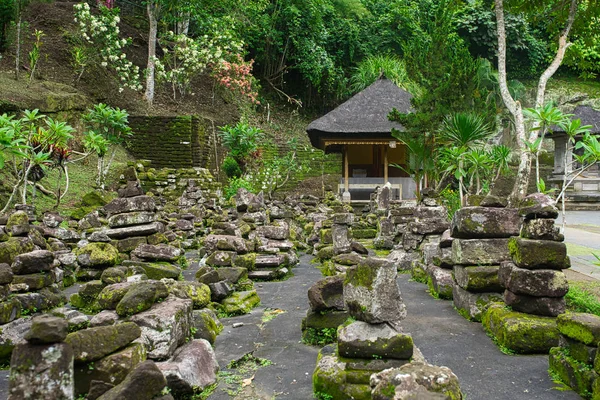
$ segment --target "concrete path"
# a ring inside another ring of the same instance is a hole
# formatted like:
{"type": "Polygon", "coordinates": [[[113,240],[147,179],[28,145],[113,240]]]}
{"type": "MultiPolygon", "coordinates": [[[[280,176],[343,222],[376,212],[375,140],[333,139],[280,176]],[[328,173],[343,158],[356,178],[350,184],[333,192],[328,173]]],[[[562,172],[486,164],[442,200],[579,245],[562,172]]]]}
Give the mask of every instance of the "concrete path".
{"type": "MultiPolygon", "coordinates": [[[[598,261],[594,256],[593,253],[600,255],[600,212],[596,211],[567,211],[566,216],[566,228],[564,233],[569,255],[572,263],[572,269],[578,272],[593,278],[600,279],[600,267],[594,264],[598,261]]],[[[562,225],[562,215],[556,221],[557,225],[562,225]]]]}

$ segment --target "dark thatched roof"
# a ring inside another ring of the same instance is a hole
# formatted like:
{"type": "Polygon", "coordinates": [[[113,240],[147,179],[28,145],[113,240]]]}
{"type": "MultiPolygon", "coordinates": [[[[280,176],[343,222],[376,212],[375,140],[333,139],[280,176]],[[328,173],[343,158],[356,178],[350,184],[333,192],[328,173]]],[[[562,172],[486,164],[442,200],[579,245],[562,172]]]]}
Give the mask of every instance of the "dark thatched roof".
{"type": "MultiPolygon", "coordinates": [[[[596,134],[600,134],[600,111],[596,110],[589,106],[580,105],[575,108],[571,113],[573,115],[572,119],[581,119],[581,125],[591,125],[591,133],[596,134]]],[[[555,134],[565,134],[559,127],[554,126],[552,130],[553,130],[555,134]]]]}
{"type": "Polygon", "coordinates": [[[574,114],[574,119],[580,119],[583,125],[592,125],[591,132],[592,133],[596,134],[600,133],[600,111],[598,111],[589,106],[577,106],[572,113],[574,114]]]}
{"type": "Polygon", "coordinates": [[[310,123],[307,128],[311,143],[315,147],[321,148],[320,138],[345,138],[364,139],[390,137],[392,128],[403,131],[404,127],[400,123],[388,121],[388,115],[394,108],[403,113],[409,113],[411,109],[410,101],[413,95],[395,85],[390,79],[383,77],[366,88],[324,116],[310,123]]]}

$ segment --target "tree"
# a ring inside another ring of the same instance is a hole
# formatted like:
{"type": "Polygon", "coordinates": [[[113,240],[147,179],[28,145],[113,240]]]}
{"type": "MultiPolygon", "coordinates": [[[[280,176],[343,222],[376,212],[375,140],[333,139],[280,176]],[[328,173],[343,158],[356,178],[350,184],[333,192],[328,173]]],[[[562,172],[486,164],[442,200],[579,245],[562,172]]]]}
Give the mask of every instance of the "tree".
{"type": "Polygon", "coordinates": [[[146,73],[146,87],[144,97],[148,104],[152,106],[155,94],[155,71],[156,49],[158,30],[158,21],[161,8],[160,0],[148,0],[146,5],[149,25],[148,46],[148,55],[146,73]]]}
{"type": "MultiPolygon", "coordinates": [[[[506,29],[504,15],[504,0],[495,0],[495,6],[498,47],[498,77],[501,95],[505,105],[513,117],[514,121],[515,135],[519,143],[531,143],[536,140],[538,133],[538,126],[536,122],[527,135],[523,110],[521,103],[513,98],[509,90],[507,82],[506,57],[507,43],[506,29]]],[[[545,97],[546,85],[562,63],[567,49],[569,45],[568,38],[574,23],[579,4],[578,0],[570,0],[566,18],[563,18],[564,26],[558,37],[558,46],[552,62],[539,77],[534,107],[539,108],[543,106],[545,97]]],[[[530,177],[531,160],[532,154],[520,148],[520,160],[515,183],[510,199],[513,203],[525,197],[530,177]]],[[[532,2],[534,7],[539,4],[532,2]]],[[[588,2],[590,7],[593,2],[588,2]]]]}
{"type": "MultiPolygon", "coordinates": [[[[458,156],[455,175],[459,182],[459,190],[462,207],[466,205],[465,187],[464,180],[468,173],[465,163],[466,157],[474,150],[476,146],[483,144],[484,140],[488,138],[492,132],[489,125],[485,123],[482,117],[473,114],[457,113],[446,118],[442,127],[440,134],[440,138],[451,146],[456,148],[458,156]]],[[[475,153],[471,153],[471,160],[481,164],[482,160],[481,154],[475,153]]],[[[477,180],[478,192],[480,188],[480,179],[479,168],[476,167],[473,175],[477,180]]]]}

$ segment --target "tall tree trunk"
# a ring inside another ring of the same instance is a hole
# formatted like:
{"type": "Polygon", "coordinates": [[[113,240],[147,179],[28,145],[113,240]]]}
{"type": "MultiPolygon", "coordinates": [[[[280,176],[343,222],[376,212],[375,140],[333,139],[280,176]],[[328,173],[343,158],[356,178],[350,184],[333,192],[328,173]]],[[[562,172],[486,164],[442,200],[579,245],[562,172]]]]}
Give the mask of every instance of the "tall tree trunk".
{"type": "Polygon", "coordinates": [[[20,56],[21,46],[21,35],[22,19],[21,12],[19,4],[19,1],[17,1],[17,12],[18,16],[16,26],[16,36],[15,41],[16,39],[15,64],[15,81],[19,79],[20,56]]]}
{"type": "Polygon", "coordinates": [[[156,53],[157,31],[157,16],[159,7],[155,1],[148,1],[147,6],[147,11],[149,23],[148,52],[146,79],[146,88],[144,96],[145,99],[150,106],[153,103],[155,87],[155,61],[156,53]]]}
{"type": "MultiPolygon", "coordinates": [[[[509,201],[513,204],[526,196],[530,176],[531,160],[531,153],[523,151],[523,143],[527,141],[531,142],[535,140],[538,134],[537,130],[531,130],[528,136],[526,133],[525,122],[521,104],[513,98],[508,89],[506,67],[506,36],[504,16],[503,0],[495,0],[495,9],[497,25],[498,51],[498,77],[501,95],[505,105],[514,118],[515,130],[520,156],[520,160],[515,183],[509,201]]],[[[540,77],[536,99],[536,108],[543,105],[547,82],[553,75],[561,64],[568,45],[567,41],[575,16],[577,8],[577,0],[571,0],[567,23],[559,39],[559,46],[555,57],[551,64],[540,77]]]]}

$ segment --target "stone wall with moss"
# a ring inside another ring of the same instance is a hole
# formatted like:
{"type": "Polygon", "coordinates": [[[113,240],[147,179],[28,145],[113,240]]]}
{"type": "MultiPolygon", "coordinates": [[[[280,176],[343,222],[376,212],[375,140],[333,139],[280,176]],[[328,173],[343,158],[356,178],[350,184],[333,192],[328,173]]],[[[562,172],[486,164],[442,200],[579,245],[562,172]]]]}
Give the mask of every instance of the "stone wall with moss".
{"type": "Polygon", "coordinates": [[[196,116],[131,116],[129,120],[133,135],[126,140],[125,146],[130,153],[138,159],[151,160],[154,168],[190,168],[195,167],[210,168],[213,158],[211,150],[212,146],[212,121],[196,116]]]}
{"type": "Polygon", "coordinates": [[[138,178],[145,193],[151,193],[162,196],[167,200],[175,200],[180,197],[187,186],[190,180],[194,180],[196,187],[201,188],[207,198],[216,198],[220,195],[221,185],[215,178],[208,169],[199,167],[181,168],[154,168],[154,163],[149,160],[138,160],[130,164],[135,166],[138,178]]]}

